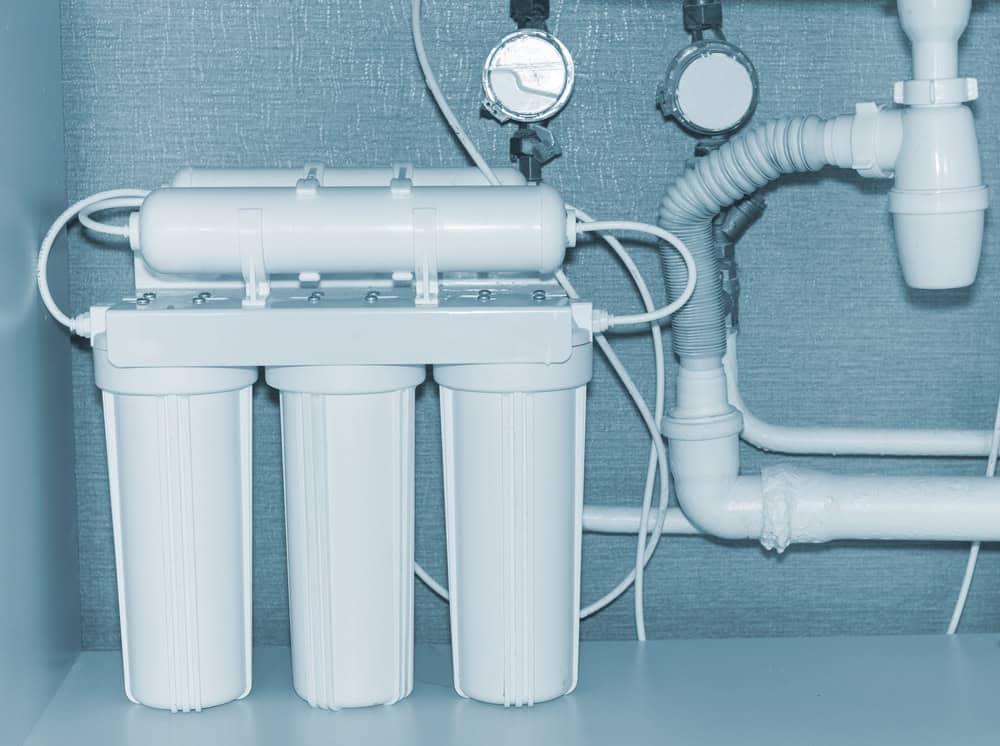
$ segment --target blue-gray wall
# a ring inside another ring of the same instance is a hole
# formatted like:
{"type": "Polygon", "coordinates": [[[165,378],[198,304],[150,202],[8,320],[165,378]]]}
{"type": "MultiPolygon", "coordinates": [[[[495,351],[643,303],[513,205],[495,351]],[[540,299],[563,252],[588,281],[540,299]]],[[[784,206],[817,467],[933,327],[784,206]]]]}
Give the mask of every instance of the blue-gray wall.
{"type": "MultiPolygon", "coordinates": [[[[62,0],[68,192],[71,199],[117,185],[155,187],[183,165],[296,166],[311,160],[358,167],[406,160],[429,165],[462,165],[465,161],[426,95],[412,51],[406,0],[297,0],[281,3],[245,0],[62,0]]],[[[970,291],[933,296],[906,291],[899,276],[885,204],[887,186],[837,172],[787,180],[769,194],[770,210],[740,247],[744,286],[741,362],[746,399],[761,416],[783,422],[988,428],[1000,385],[997,233],[990,228],[978,285],[970,291]]],[[[666,540],[647,573],[647,619],[652,637],[937,632],[946,624],[964,566],[964,547],[851,545],[794,549],[780,558],[756,548],[692,538],[666,540]]],[[[572,202],[601,217],[652,220],[665,185],[691,153],[692,142],[653,108],[656,85],[673,53],[684,43],[677,0],[553,0],[552,26],[576,55],[578,79],[572,103],[553,125],[566,153],[546,173],[572,202]]],[[[762,87],[757,119],[792,113],[843,114],[858,100],[887,100],[893,81],[909,75],[908,53],[891,3],[860,1],[727,0],[727,30],[757,64],[762,87]]],[[[101,414],[88,351],[80,347],[73,358],[84,645],[98,649],[118,645],[116,596],[101,414]]],[[[429,52],[455,108],[492,162],[504,162],[510,130],[477,118],[478,70],[491,44],[510,29],[505,0],[426,1],[425,22],[429,52]]],[[[279,431],[275,396],[262,386],[257,392],[255,412],[255,624],[258,643],[281,643],[287,639],[279,431]]],[[[595,503],[639,503],[648,441],[621,388],[601,361],[590,391],[586,500],[595,503]]],[[[417,556],[435,575],[445,577],[436,394],[428,384],[419,395],[417,439],[417,556]]],[[[962,70],[979,77],[984,99],[976,105],[987,181],[997,183],[1000,70],[996,60],[1000,3],[979,3],[963,45],[962,70]]],[[[86,243],[77,233],[72,240],[72,293],[75,309],[128,294],[131,273],[127,252],[86,243]]],[[[575,251],[569,271],[579,288],[601,306],[619,309],[637,306],[621,271],[602,248],[587,244],[575,251]]],[[[593,599],[628,569],[634,550],[627,538],[586,537],[583,596],[593,599]]],[[[972,630],[1000,629],[1000,557],[990,548],[981,561],[964,628],[972,630]]],[[[984,461],[799,459],[818,468],[981,474],[984,461]]],[[[630,596],[582,626],[585,637],[627,637],[633,633],[630,596]]],[[[421,587],[417,593],[417,634],[421,639],[447,640],[447,608],[421,587]]],[[[621,353],[651,396],[652,367],[646,337],[621,340],[621,353]]],[[[636,246],[636,255],[651,281],[658,279],[653,251],[636,246]]],[[[779,460],[744,448],[746,471],[779,460]]]]}
{"type": "MultiPolygon", "coordinates": [[[[34,270],[39,238],[65,203],[61,74],[59,43],[60,0],[39,0],[33,3],[0,3],[0,153],[0,349],[3,360],[0,366],[0,516],[0,696],[0,742],[21,743],[73,663],[80,644],[80,615],[77,576],[77,533],[74,500],[70,343],[66,334],[45,313],[35,287],[34,270]]],[[[64,242],[60,241],[50,266],[50,287],[63,304],[68,294],[64,242]]]]}

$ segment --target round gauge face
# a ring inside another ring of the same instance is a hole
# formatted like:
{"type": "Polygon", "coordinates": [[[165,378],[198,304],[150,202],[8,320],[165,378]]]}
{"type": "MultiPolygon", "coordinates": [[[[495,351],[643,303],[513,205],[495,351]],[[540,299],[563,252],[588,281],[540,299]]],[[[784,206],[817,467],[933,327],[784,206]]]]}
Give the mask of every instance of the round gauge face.
{"type": "Polygon", "coordinates": [[[483,72],[484,106],[501,121],[511,120],[526,123],[544,121],[554,116],[564,107],[572,91],[574,76],[574,65],[571,55],[563,43],[547,32],[533,29],[522,29],[508,35],[489,53],[483,72]]]}
{"type": "Polygon", "coordinates": [[[756,74],[751,63],[739,49],[725,42],[712,41],[696,43],[681,52],[670,66],[666,84],[672,113],[682,125],[698,133],[713,135],[735,130],[748,120],[756,104],[757,92],[756,74]]]}

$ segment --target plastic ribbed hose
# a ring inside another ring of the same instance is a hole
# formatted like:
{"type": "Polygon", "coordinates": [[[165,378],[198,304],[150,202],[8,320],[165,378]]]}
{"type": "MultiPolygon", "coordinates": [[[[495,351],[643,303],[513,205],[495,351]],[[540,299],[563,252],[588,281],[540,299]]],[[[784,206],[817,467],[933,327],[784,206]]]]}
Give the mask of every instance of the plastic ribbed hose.
{"type": "MultiPolygon", "coordinates": [[[[694,291],[687,304],[674,315],[672,321],[672,336],[674,352],[680,356],[713,356],[725,353],[725,313],[722,280],[713,233],[712,219],[708,219],[682,229],[674,228],[675,234],[688,246],[695,263],[698,279],[694,291]]],[[[671,300],[679,296],[686,286],[687,274],[683,261],[661,246],[660,254],[668,295],[671,300]]],[[[665,221],[661,220],[661,225],[666,225],[665,221]]]]}
{"type": "MultiPolygon", "coordinates": [[[[695,260],[698,276],[697,285],[688,303],[672,318],[673,351],[680,357],[722,357],[726,348],[725,312],[718,258],[713,235],[713,220],[722,210],[785,174],[819,170],[829,163],[825,146],[826,122],[815,115],[770,121],[734,138],[717,150],[702,158],[670,187],[661,203],[659,224],[680,238],[688,247],[695,260]]],[[[674,299],[685,289],[687,272],[683,260],[666,246],[661,246],[660,254],[669,299],[674,299]]]]}

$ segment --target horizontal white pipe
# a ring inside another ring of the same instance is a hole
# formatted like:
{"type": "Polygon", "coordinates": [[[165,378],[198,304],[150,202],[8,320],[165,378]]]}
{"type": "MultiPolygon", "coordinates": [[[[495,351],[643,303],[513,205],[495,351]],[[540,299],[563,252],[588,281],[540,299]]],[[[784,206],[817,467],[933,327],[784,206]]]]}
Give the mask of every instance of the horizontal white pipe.
{"type": "Polygon", "coordinates": [[[762,471],[763,520],[761,541],[766,547],[781,550],[793,542],[817,543],[842,539],[936,541],[995,541],[1000,539],[1000,481],[984,477],[902,477],[837,475],[789,466],[780,466],[762,471]]]}
{"type": "MultiPolygon", "coordinates": [[[[641,509],[637,507],[585,505],[583,512],[583,528],[585,532],[605,534],[637,534],[639,529],[641,509]]],[[[674,507],[668,509],[662,532],[665,535],[702,535],[701,531],[692,525],[681,509],[674,507]]],[[[647,524],[649,533],[654,531],[659,513],[653,511],[647,524]]]]}
{"type": "MultiPolygon", "coordinates": [[[[717,526],[728,527],[723,538],[759,540],[766,548],[782,551],[792,543],[819,543],[841,540],[923,541],[1000,541],[1000,481],[981,477],[901,477],[838,475],[784,465],[763,470],[759,477],[740,477],[725,495],[699,494],[696,486],[678,485],[678,491],[707,529],[717,526]]],[[[601,533],[637,533],[641,511],[639,507],[585,506],[583,530],[601,533]]],[[[691,535],[703,533],[676,508],[669,509],[664,534],[691,535]]]]}
{"type": "Polygon", "coordinates": [[[730,403],[742,412],[744,422],[741,436],[744,441],[762,450],[790,454],[952,457],[986,457],[990,450],[991,432],[975,430],[860,428],[856,427],[812,427],[776,425],[759,419],[748,408],[739,391],[736,345],[737,333],[731,332],[728,339],[727,350],[724,360],[730,403]]]}

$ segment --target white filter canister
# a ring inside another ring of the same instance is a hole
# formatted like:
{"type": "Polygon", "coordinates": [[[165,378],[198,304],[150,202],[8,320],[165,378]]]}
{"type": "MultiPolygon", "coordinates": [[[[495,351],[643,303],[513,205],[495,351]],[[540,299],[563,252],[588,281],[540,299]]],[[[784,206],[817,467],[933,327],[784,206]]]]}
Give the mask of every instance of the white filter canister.
{"type": "Polygon", "coordinates": [[[334,273],[384,273],[435,268],[434,272],[501,271],[550,273],[562,266],[567,246],[575,242],[575,226],[558,191],[549,186],[415,186],[408,180],[390,187],[323,187],[316,185],[297,187],[164,188],[153,191],[130,221],[130,244],[152,271],[171,274],[241,274],[247,266],[256,266],[265,274],[334,273]]]}
{"type": "Polygon", "coordinates": [[[570,693],[577,683],[586,387],[592,375],[592,349],[590,343],[575,347],[571,358],[563,364],[435,365],[434,376],[440,386],[454,686],[460,696],[507,706],[531,705],[570,693]]]}
{"type": "Polygon", "coordinates": [[[296,692],[313,707],[333,709],[395,703],[411,693],[413,682],[413,611],[414,391],[426,376],[425,366],[342,366],[276,367],[266,369],[267,383],[281,391],[281,407],[293,681],[296,692]]]}
{"type": "Polygon", "coordinates": [[[132,702],[173,711],[196,711],[247,696],[251,687],[251,558],[251,387],[257,376],[257,368],[114,368],[98,340],[94,349],[96,381],[103,394],[126,695],[132,702]]]}

